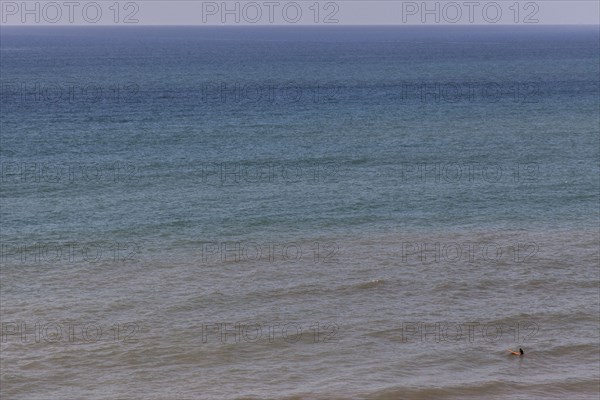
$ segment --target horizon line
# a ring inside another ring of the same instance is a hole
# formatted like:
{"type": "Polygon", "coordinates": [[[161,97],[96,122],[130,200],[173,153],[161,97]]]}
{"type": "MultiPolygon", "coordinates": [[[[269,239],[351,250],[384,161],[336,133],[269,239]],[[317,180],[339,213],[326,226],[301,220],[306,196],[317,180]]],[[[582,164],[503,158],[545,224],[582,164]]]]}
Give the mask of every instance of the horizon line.
{"type": "Polygon", "coordinates": [[[0,24],[0,28],[13,27],[45,27],[89,27],[93,28],[100,27],[124,27],[128,28],[149,27],[201,27],[205,28],[256,27],[320,27],[332,28],[345,27],[496,27],[500,26],[505,27],[568,27],[596,27],[600,28],[600,23],[596,24],[487,24],[483,23],[473,24],[404,24],[400,25],[394,24],[300,24],[296,25],[288,24],[212,24],[208,25],[186,24],[101,24],[97,25],[89,24],[70,24],[66,25],[44,24],[0,24]]]}

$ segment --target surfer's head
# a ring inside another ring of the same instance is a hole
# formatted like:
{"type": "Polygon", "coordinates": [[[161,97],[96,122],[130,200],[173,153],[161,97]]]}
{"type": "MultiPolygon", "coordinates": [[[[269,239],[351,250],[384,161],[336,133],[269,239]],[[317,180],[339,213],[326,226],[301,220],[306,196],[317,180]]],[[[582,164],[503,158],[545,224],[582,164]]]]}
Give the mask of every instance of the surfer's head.
{"type": "Polygon", "coordinates": [[[519,349],[521,355],[524,355],[524,352],[522,348],[519,349]]]}

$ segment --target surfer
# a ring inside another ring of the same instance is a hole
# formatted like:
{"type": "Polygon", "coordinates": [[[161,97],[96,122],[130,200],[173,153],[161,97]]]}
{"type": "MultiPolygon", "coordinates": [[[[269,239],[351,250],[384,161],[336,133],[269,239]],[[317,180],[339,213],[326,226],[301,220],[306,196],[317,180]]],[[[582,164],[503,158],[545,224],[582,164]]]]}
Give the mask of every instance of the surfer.
{"type": "Polygon", "coordinates": [[[524,352],[522,348],[519,348],[519,352],[513,351],[509,349],[509,352],[513,355],[523,356],[524,354],[524,352]]]}

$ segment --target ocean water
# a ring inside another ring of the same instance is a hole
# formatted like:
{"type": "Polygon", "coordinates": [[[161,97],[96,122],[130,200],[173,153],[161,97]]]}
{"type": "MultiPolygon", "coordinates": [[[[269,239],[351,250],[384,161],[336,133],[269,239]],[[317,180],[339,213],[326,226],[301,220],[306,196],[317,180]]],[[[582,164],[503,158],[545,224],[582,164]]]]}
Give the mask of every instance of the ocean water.
{"type": "Polygon", "coordinates": [[[598,27],[433,27],[9,28],[0,29],[1,280],[1,398],[16,399],[596,399],[600,393],[599,268],[600,212],[600,47],[598,27]],[[507,349],[524,348],[525,357],[508,356],[507,349]]]}

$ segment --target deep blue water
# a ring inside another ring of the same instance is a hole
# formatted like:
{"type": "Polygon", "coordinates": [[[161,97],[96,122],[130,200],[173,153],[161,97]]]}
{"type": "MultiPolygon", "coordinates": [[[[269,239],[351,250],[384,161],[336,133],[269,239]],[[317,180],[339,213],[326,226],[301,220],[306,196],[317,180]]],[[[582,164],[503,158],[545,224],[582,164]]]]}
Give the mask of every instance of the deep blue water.
{"type": "Polygon", "coordinates": [[[598,223],[598,33],[596,28],[550,27],[532,29],[476,28],[381,28],[274,28],[116,28],[2,29],[2,86],[3,238],[121,235],[177,242],[208,235],[251,235],[266,231],[312,234],[331,230],[523,226],[590,225],[598,223]],[[19,175],[28,168],[37,169],[38,177],[19,175]]]}

